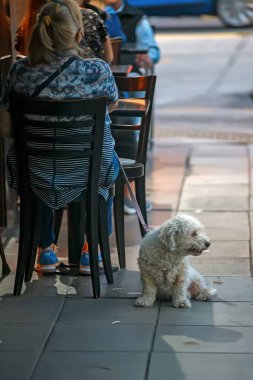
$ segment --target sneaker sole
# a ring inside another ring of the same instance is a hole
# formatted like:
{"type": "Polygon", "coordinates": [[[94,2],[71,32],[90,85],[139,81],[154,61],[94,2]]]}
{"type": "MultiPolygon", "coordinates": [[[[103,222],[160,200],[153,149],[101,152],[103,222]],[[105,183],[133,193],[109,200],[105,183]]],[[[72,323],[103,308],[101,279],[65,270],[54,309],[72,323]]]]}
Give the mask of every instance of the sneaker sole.
{"type": "Polygon", "coordinates": [[[43,273],[51,273],[55,272],[57,268],[59,265],[59,263],[55,264],[45,265],[37,264],[36,269],[38,272],[43,273]]]}
{"type": "Polygon", "coordinates": [[[82,274],[90,275],[91,274],[90,267],[85,267],[87,266],[80,265],[79,268],[79,272],[82,274]]]}
{"type": "Polygon", "coordinates": [[[130,208],[124,205],[124,214],[131,215],[132,215],[136,214],[136,210],[132,208],[130,208]]]}

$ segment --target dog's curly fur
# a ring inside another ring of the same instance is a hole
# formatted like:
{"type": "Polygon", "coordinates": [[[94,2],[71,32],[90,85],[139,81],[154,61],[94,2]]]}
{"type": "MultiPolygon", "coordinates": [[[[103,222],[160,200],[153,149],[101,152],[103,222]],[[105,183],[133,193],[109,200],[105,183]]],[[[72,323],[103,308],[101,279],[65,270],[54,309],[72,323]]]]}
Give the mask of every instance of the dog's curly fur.
{"type": "Polygon", "coordinates": [[[212,295],[216,293],[215,289],[207,286],[203,277],[190,265],[188,255],[200,256],[210,245],[210,241],[204,230],[203,226],[196,218],[186,215],[178,215],[169,220],[160,227],[150,232],[143,238],[140,249],[138,261],[140,269],[143,288],[142,295],[135,300],[135,305],[144,307],[153,305],[157,296],[172,300],[172,305],[175,307],[186,308],[191,306],[190,298],[206,301],[210,300],[212,295]]]}

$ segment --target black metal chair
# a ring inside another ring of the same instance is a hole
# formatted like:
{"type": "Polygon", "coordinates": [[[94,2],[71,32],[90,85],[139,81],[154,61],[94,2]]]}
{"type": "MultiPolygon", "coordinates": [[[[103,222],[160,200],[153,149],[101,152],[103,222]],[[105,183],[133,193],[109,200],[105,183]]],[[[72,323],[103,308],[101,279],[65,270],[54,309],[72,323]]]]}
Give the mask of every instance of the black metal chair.
{"type": "MultiPolygon", "coordinates": [[[[149,105],[148,109],[145,115],[140,119],[140,123],[125,122],[124,117],[120,117],[114,118],[112,114],[112,123],[111,127],[114,132],[130,131],[130,134],[139,131],[139,135],[136,148],[134,153],[135,157],[133,157],[133,152],[129,149],[131,155],[129,158],[127,149],[125,149],[125,143],[121,144],[122,140],[119,134],[113,134],[116,141],[116,150],[118,154],[129,181],[134,181],[135,185],[136,197],[143,215],[145,221],[147,224],[146,199],[146,162],[150,128],[152,111],[152,106],[156,80],[156,76],[141,76],[137,77],[114,77],[120,93],[130,94],[140,92],[142,98],[147,100],[149,105]]],[[[123,268],[126,266],[125,255],[124,220],[124,179],[121,173],[120,173],[116,182],[114,204],[114,211],[115,231],[120,267],[123,268]]],[[[140,222],[141,235],[144,236],[145,232],[140,222]]]]}
{"type": "MultiPolygon", "coordinates": [[[[82,164],[90,167],[87,188],[76,202],[82,202],[86,223],[81,224],[85,230],[79,229],[77,239],[84,239],[84,233],[87,237],[90,253],[91,277],[94,297],[100,297],[100,285],[98,259],[98,241],[102,240],[104,247],[102,258],[108,283],[113,283],[113,277],[108,244],[106,202],[99,197],[99,180],[103,140],[106,104],[106,98],[102,97],[98,98],[75,100],[45,100],[15,95],[10,98],[10,110],[12,118],[15,145],[17,160],[18,188],[20,199],[20,231],[17,267],[14,289],[14,295],[20,295],[23,281],[30,281],[34,265],[40,230],[39,218],[41,203],[31,189],[29,174],[29,159],[34,156],[38,162],[46,156],[51,159],[54,172],[57,176],[57,164],[59,160],[67,162],[84,159],[82,164]],[[62,133],[65,128],[72,128],[76,131],[72,136],[62,133]],[[58,121],[49,121],[48,117],[42,119],[37,116],[44,116],[57,117],[58,121]],[[47,133],[42,134],[35,131],[39,128],[47,129],[47,133]],[[88,118],[81,121],[79,116],[87,116],[88,118]],[[33,115],[33,120],[28,119],[26,115],[33,115]],[[74,146],[78,143],[78,149],[74,146]]],[[[73,186],[72,182],[68,183],[64,181],[66,186],[73,186]]],[[[76,167],[73,163],[73,172],[76,167]]]]}

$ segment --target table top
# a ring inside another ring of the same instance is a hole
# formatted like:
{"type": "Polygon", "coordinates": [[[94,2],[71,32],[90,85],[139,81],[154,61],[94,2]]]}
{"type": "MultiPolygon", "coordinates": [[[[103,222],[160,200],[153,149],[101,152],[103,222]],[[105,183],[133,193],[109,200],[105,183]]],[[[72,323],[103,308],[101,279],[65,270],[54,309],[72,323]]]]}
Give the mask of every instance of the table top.
{"type": "Polygon", "coordinates": [[[126,99],[119,99],[118,104],[118,108],[112,112],[113,117],[114,116],[121,116],[138,117],[142,117],[146,115],[148,111],[150,105],[150,101],[145,99],[128,98],[126,99]]]}
{"type": "Polygon", "coordinates": [[[132,69],[132,65],[128,64],[130,65],[111,65],[110,67],[112,72],[114,76],[126,76],[130,73],[132,69]]]}
{"type": "Polygon", "coordinates": [[[120,51],[121,51],[122,54],[146,54],[148,51],[148,47],[147,45],[143,45],[135,43],[126,43],[126,44],[122,46],[120,51]]]}

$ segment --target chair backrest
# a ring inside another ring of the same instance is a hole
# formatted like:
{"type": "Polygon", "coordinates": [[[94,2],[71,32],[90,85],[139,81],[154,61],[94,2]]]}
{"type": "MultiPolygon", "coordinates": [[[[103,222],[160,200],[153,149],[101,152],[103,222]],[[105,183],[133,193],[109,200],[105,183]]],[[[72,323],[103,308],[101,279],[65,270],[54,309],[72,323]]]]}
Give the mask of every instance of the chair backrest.
{"type": "Polygon", "coordinates": [[[119,64],[120,60],[120,52],[122,43],[122,39],[117,37],[113,38],[110,38],[111,43],[113,52],[113,58],[112,65],[119,64]]]}
{"type": "MultiPolygon", "coordinates": [[[[28,174],[38,166],[38,171],[48,172],[57,186],[57,177],[60,184],[67,187],[82,185],[81,181],[86,181],[83,185],[87,186],[90,202],[98,197],[98,189],[102,151],[106,106],[106,97],[101,97],[86,99],[64,100],[46,100],[13,94],[10,99],[10,109],[12,120],[17,159],[18,179],[19,190],[21,194],[26,191],[27,183],[31,185],[32,181],[28,174]],[[88,167],[88,175],[82,174],[84,167],[88,167]],[[71,173],[76,173],[74,181],[71,173]],[[67,174],[64,170],[64,165],[66,166],[67,174]]],[[[41,177],[34,179],[40,186],[41,177]]]]}
{"type": "MultiPolygon", "coordinates": [[[[132,92],[136,98],[142,98],[148,100],[150,105],[147,113],[141,120],[139,126],[134,125],[132,130],[137,130],[137,127],[140,131],[136,159],[137,161],[143,163],[145,166],[148,143],[150,129],[152,110],[153,101],[156,81],[156,76],[153,75],[149,76],[127,77],[115,77],[115,79],[118,89],[121,94],[126,94],[126,97],[133,97],[132,92]]],[[[131,130],[129,124],[127,130],[131,130]]]]}

